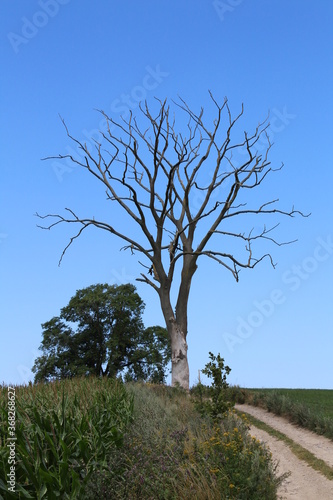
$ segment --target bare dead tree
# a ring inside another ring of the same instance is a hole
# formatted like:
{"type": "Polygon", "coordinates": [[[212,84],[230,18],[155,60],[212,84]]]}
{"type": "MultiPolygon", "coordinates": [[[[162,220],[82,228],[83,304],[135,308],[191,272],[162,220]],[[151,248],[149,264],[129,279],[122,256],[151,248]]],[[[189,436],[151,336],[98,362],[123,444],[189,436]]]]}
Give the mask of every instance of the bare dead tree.
{"type": "Polygon", "coordinates": [[[108,231],[125,242],[124,248],[143,255],[145,262],[139,261],[144,269],[138,280],[151,286],[158,294],[166,325],[171,338],[172,354],[172,383],[189,389],[189,369],[187,356],[188,302],[192,279],[196,271],[199,257],[206,257],[215,261],[229,271],[238,282],[240,269],[256,267],[266,257],[275,266],[270,252],[255,257],[252,247],[255,240],[268,240],[275,245],[284,245],[292,242],[278,242],[270,234],[277,224],[256,232],[252,229],[245,233],[236,229],[236,223],[244,215],[252,222],[253,216],[294,216],[302,213],[294,208],[288,211],[277,208],[277,199],[251,206],[242,199],[242,194],[262,185],[268,174],[281,168],[272,169],[268,157],[271,145],[267,131],[269,124],[266,120],[258,125],[252,135],[243,132],[239,141],[231,142],[242,114],[244,109],[233,119],[226,98],[221,106],[210,93],[216,116],[209,129],[204,122],[202,109],[196,115],[182,98],[176,105],[187,119],[186,134],[177,131],[167,100],[158,102],[158,111],[155,117],[146,103],[140,107],[139,118],[131,117],[116,122],[101,110],[107,124],[107,131],[101,131],[101,142],[95,141],[95,151],[88,150],[87,145],[73,138],[63,120],[68,137],[81,149],[83,160],[69,155],[45,158],[69,159],[90,173],[105,185],[108,200],[119,205],[138,226],[140,237],[135,237],[125,230],[123,224],[79,217],[72,209],[66,208],[66,215],[36,215],[42,219],[53,219],[51,223],[42,229],[49,229],[63,223],[73,223],[80,227],[62,253],[59,264],[69,246],[89,225],[108,231]],[[180,282],[175,307],[171,304],[170,294],[178,262],[180,266],[180,282]],[[259,153],[258,147],[264,137],[266,144],[263,155],[259,153]],[[235,242],[243,243],[240,257],[236,253],[235,242]],[[148,124],[146,129],[138,122],[140,118],[148,124]],[[241,152],[241,162],[235,159],[236,152],[241,152]],[[234,243],[229,247],[230,237],[234,243]]]}

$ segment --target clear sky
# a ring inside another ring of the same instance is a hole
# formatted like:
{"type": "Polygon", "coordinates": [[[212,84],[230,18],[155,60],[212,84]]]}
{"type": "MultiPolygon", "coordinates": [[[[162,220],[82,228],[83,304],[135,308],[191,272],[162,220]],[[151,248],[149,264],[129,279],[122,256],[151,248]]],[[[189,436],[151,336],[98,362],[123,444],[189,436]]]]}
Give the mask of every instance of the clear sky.
{"type": "MultiPolygon", "coordinates": [[[[227,95],[232,113],[236,114],[244,101],[244,131],[253,128],[270,113],[272,125],[270,131],[274,144],[270,159],[276,168],[284,161],[285,168],[273,177],[266,196],[280,198],[281,208],[293,207],[312,214],[310,218],[282,219],[276,236],[283,240],[298,238],[297,244],[279,247],[267,247],[278,264],[275,270],[265,261],[253,271],[242,271],[239,283],[219,265],[202,261],[195,276],[190,297],[188,338],[191,385],[197,381],[198,371],[208,362],[208,352],[220,353],[232,370],[228,381],[247,387],[278,387],[333,388],[332,271],[333,267],[332,186],[333,85],[332,64],[333,3],[327,0],[221,0],[138,1],[38,0],[2,0],[0,22],[1,44],[1,97],[0,282],[0,382],[20,384],[33,379],[31,369],[41,341],[41,324],[56,316],[78,289],[97,283],[134,282],[141,270],[135,256],[119,251],[123,242],[96,230],[87,231],[70,249],[59,268],[58,260],[72,233],[72,228],[61,226],[51,231],[38,230],[35,213],[62,213],[67,206],[86,216],[101,213],[110,218],[102,187],[78,168],[40,160],[46,156],[69,152],[70,144],[58,115],[63,117],[75,137],[88,141],[100,124],[101,117],[94,109],[102,109],[116,119],[130,108],[136,114],[140,98],[152,103],[155,97],[175,99],[180,94],[197,112],[201,105],[209,107],[208,88],[221,103],[227,95]]],[[[146,304],[145,325],[164,324],[156,293],[141,282],[136,287],[146,304]]]]}

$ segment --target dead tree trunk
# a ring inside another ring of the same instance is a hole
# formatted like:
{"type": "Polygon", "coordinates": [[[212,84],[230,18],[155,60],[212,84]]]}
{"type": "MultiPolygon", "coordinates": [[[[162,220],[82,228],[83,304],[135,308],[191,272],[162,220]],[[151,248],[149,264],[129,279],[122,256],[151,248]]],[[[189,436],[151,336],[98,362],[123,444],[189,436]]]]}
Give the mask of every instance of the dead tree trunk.
{"type": "Polygon", "coordinates": [[[172,380],[172,384],[173,386],[178,384],[187,390],[189,389],[189,368],[187,352],[188,352],[187,335],[187,309],[181,309],[176,307],[175,314],[172,309],[169,293],[165,293],[161,292],[160,296],[161,306],[167,328],[171,341],[172,380]]]}

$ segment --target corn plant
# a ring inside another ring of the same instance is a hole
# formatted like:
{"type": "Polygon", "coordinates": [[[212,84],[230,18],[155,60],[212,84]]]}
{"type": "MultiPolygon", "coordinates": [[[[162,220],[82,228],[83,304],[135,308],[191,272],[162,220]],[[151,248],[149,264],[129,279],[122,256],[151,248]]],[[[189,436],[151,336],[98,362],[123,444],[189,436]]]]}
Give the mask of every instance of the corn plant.
{"type": "Polygon", "coordinates": [[[16,494],[11,493],[7,488],[8,454],[6,428],[7,411],[2,397],[1,408],[3,425],[1,426],[0,453],[1,466],[0,477],[0,492],[5,493],[7,498],[18,498],[72,499],[79,498],[87,482],[97,466],[100,470],[108,461],[113,450],[122,446],[124,429],[131,420],[133,411],[133,397],[129,396],[122,385],[111,380],[91,380],[90,385],[84,380],[68,381],[57,383],[56,392],[50,383],[43,387],[34,398],[29,397],[29,387],[24,395],[17,398],[16,419],[16,494]],[[72,392],[71,396],[64,392],[68,387],[72,392]]]}

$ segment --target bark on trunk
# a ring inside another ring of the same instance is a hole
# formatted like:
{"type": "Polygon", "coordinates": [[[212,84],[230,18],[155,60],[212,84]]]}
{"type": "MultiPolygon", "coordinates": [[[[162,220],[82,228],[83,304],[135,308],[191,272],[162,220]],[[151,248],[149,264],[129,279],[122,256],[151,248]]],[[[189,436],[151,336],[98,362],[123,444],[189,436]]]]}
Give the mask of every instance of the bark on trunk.
{"type": "Polygon", "coordinates": [[[187,356],[187,352],[188,348],[186,340],[187,334],[187,317],[183,315],[181,322],[179,318],[175,316],[170,303],[170,287],[161,287],[160,294],[160,298],[163,314],[165,319],[166,325],[171,341],[171,348],[172,356],[171,354],[172,368],[172,386],[178,385],[178,384],[186,390],[189,390],[189,368],[187,356]]]}
{"type": "MultiPolygon", "coordinates": [[[[188,391],[189,389],[189,367],[187,355],[188,347],[186,340],[187,336],[187,310],[190,287],[192,278],[197,268],[196,263],[196,257],[185,254],[183,258],[183,266],[180,286],[176,305],[174,313],[171,305],[170,296],[171,281],[164,274],[159,291],[161,306],[166,323],[167,328],[171,341],[172,380],[172,386],[179,385],[188,391]]],[[[192,252],[192,247],[188,243],[186,239],[183,243],[186,251],[192,252]]],[[[162,277],[163,267],[160,271],[162,277]]]]}
{"type": "Polygon", "coordinates": [[[180,385],[182,387],[186,390],[189,390],[189,368],[187,354],[188,347],[186,341],[186,336],[174,318],[170,323],[171,332],[170,333],[171,339],[172,361],[172,386],[180,385]]]}

